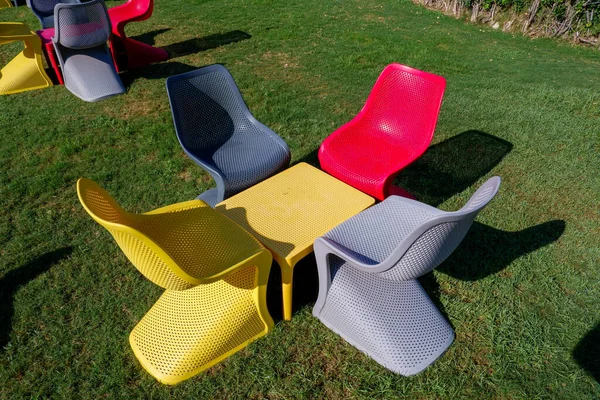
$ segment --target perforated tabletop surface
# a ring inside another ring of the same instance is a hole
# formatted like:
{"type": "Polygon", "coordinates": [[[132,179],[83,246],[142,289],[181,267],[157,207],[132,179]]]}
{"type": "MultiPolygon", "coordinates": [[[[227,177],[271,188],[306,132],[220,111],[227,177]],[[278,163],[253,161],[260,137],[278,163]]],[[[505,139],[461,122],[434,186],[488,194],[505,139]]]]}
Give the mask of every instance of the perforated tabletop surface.
{"type": "Polygon", "coordinates": [[[270,250],[280,265],[285,264],[292,266],[312,251],[314,240],[347,219],[374,204],[373,198],[342,182],[324,172],[305,163],[300,163],[218,204],[216,208],[245,228],[270,250]]]}

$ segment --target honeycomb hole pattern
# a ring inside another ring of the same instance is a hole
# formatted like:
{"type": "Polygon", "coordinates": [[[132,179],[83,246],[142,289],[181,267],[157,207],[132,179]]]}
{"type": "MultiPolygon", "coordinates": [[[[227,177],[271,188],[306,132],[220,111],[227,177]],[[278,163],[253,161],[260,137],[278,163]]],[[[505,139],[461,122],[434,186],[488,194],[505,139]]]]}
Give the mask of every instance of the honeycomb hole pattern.
{"type": "Polygon", "coordinates": [[[371,92],[363,110],[349,123],[343,126],[329,136],[324,143],[319,159],[323,168],[335,176],[372,195],[376,195],[389,178],[418,157],[425,151],[432,139],[445,86],[438,81],[431,79],[419,71],[412,73],[392,65],[385,68],[371,92]]]}
{"type": "Polygon", "coordinates": [[[381,274],[381,276],[387,279],[398,280],[406,280],[415,279],[429,272],[439,265],[455,250],[465,237],[472,224],[473,220],[470,218],[460,221],[443,223],[436,225],[429,229],[416,240],[396,264],[391,268],[381,274]]]}
{"type": "Polygon", "coordinates": [[[88,49],[97,46],[104,46],[110,37],[111,27],[106,8],[103,2],[97,2],[78,5],[78,7],[59,8],[55,17],[58,23],[56,27],[56,32],[60,45],[72,49],[88,49]]]}
{"type": "Polygon", "coordinates": [[[257,240],[228,218],[201,202],[193,202],[190,206],[178,208],[169,212],[135,215],[123,210],[107,192],[91,181],[87,181],[79,187],[82,202],[99,223],[105,221],[120,225],[107,227],[121,249],[136,268],[153,283],[171,290],[184,290],[195,286],[194,279],[200,279],[221,273],[224,269],[242,262],[252,255],[262,251],[262,246],[257,240]],[[131,229],[142,234],[166,253],[172,260],[165,260],[145,243],[142,235],[131,234],[131,229]],[[192,280],[186,280],[177,275],[168,264],[174,261],[192,280]],[[226,243],[237,243],[232,246],[226,243]]]}
{"type": "Polygon", "coordinates": [[[413,375],[423,370],[443,353],[454,339],[454,333],[448,323],[436,308],[420,285],[417,280],[401,281],[394,281],[353,268],[335,255],[329,255],[329,264],[331,269],[332,283],[319,318],[323,323],[351,344],[390,370],[403,375],[413,375]]]}
{"type": "Polygon", "coordinates": [[[370,208],[351,218],[327,233],[323,236],[343,246],[362,262],[373,265],[378,264],[385,260],[405,237],[427,220],[435,216],[433,213],[420,207],[395,201],[391,198],[370,208]],[[366,236],[365,232],[370,232],[366,236]]]}
{"type": "Polygon", "coordinates": [[[225,199],[278,172],[289,163],[289,153],[275,138],[263,131],[264,127],[248,119],[246,106],[238,101],[237,88],[231,86],[223,72],[219,70],[176,81],[168,87],[178,137],[186,151],[220,173],[225,185],[225,199]]]}
{"type": "Polygon", "coordinates": [[[232,273],[222,280],[181,291],[166,291],[132,331],[130,337],[130,343],[136,355],[144,367],[163,383],[173,384],[188,378],[215,364],[233,351],[237,351],[253,340],[265,334],[268,328],[260,315],[254,299],[258,289],[255,283],[256,267],[251,266],[232,273]]]}

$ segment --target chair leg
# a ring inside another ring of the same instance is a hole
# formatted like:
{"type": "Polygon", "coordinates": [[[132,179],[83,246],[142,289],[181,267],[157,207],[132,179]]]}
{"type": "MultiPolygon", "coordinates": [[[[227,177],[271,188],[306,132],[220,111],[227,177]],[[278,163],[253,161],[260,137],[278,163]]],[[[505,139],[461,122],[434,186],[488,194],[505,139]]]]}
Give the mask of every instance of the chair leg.
{"type": "Polygon", "coordinates": [[[167,60],[169,56],[167,52],[164,50],[130,38],[123,38],[115,36],[112,40],[111,48],[114,48],[113,53],[118,72],[120,72],[126,69],[132,69],[144,66],[150,64],[167,60]],[[125,57],[122,56],[124,52],[125,57]]]}
{"type": "Polygon", "coordinates": [[[52,86],[52,82],[45,72],[41,57],[42,51],[38,36],[32,36],[31,41],[29,39],[25,41],[25,49],[0,70],[0,94],[9,94],[52,86]],[[36,43],[35,39],[39,40],[36,43]]]}
{"type": "Polygon", "coordinates": [[[57,78],[57,80],[60,85],[64,85],[64,80],[59,65],[58,59],[57,59],[53,43],[48,41],[43,47],[43,51],[47,61],[49,65],[53,70],[57,78]]]}
{"type": "Polygon", "coordinates": [[[159,381],[165,384],[177,384],[207,369],[247,346],[251,342],[263,336],[273,328],[273,322],[266,307],[266,288],[272,258],[266,250],[251,262],[256,264],[238,270],[215,282],[201,285],[182,291],[166,290],[159,299],[132,331],[129,340],[134,353],[144,368],[159,381]]]}

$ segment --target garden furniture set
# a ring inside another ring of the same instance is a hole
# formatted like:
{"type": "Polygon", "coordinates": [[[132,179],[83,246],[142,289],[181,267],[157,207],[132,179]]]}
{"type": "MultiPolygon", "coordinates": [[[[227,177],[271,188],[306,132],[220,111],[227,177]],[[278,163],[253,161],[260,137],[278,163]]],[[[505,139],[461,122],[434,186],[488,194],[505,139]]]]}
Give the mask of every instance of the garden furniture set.
{"type": "MultiPolygon", "coordinates": [[[[107,10],[103,0],[94,0],[82,3],[78,0],[27,0],[27,4],[42,25],[42,29],[37,31],[42,49],[38,50],[39,45],[28,37],[22,36],[19,40],[27,39],[25,47],[33,50],[18,55],[10,64],[3,68],[0,78],[0,94],[9,94],[53,85],[46,74],[39,54],[43,51],[49,65],[55,73],[58,83],[63,85],[76,96],[86,101],[97,101],[126,92],[117,73],[152,63],[166,60],[169,56],[166,51],[127,37],[123,28],[130,22],[148,19],[153,13],[153,0],[129,0],[125,3],[107,10]],[[18,65],[29,66],[24,72],[14,66],[18,65]],[[39,84],[43,77],[45,84],[39,84]],[[34,67],[38,72],[33,74],[34,67]]],[[[4,37],[12,33],[14,23],[0,23],[0,37],[4,37]]],[[[31,35],[30,29],[23,24],[22,30],[31,35]]],[[[0,44],[7,43],[0,39],[0,44]]]]}
{"type": "Polygon", "coordinates": [[[130,344],[141,365],[160,382],[173,385],[200,373],[269,332],[274,327],[266,303],[266,287],[273,258],[281,267],[284,320],[292,318],[292,285],[294,264],[315,250],[319,280],[319,295],[312,312],[323,324],[391,371],[404,375],[419,373],[445,352],[454,339],[454,331],[416,279],[442,263],[462,241],[477,215],[497,193],[501,179],[493,176],[479,188],[461,210],[449,213],[419,202],[402,189],[393,187],[394,176],[426,151],[434,132],[445,86],[444,78],[394,63],[384,69],[360,114],[325,139],[319,151],[321,170],[302,162],[290,167],[290,149],[280,137],[252,116],[229,72],[219,64],[168,78],[166,84],[177,137],[185,153],[213,177],[217,187],[204,192],[196,199],[141,214],[128,213],[99,185],[82,177],[77,184],[78,198],[91,217],[110,232],[126,256],[143,275],[166,290],[130,334],[130,344]]]}

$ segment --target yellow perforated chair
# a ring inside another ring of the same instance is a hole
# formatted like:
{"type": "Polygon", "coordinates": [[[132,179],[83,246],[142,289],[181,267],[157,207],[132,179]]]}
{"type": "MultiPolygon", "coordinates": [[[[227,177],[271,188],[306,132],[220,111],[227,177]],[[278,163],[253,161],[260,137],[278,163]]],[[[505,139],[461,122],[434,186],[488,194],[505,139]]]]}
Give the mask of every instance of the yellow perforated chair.
{"type": "Polygon", "coordinates": [[[18,22],[0,22],[0,45],[7,44],[16,41],[23,41],[25,46],[23,51],[21,52],[0,70],[0,94],[9,94],[52,86],[52,82],[46,73],[43,66],[41,40],[26,24],[18,22]]]}
{"type": "Polygon", "coordinates": [[[166,384],[176,384],[195,375],[219,362],[270,331],[274,325],[266,306],[266,287],[272,260],[271,253],[241,227],[200,200],[193,200],[168,206],[143,214],[132,214],[122,209],[107,192],[91,180],[83,178],[77,182],[78,196],[83,206],[93,219],[109,231],[127,257],[140,272],[156,284],[167,289],[130,334],[130,344],[136,356],[144,368],[159,381],[166,384]]]}

